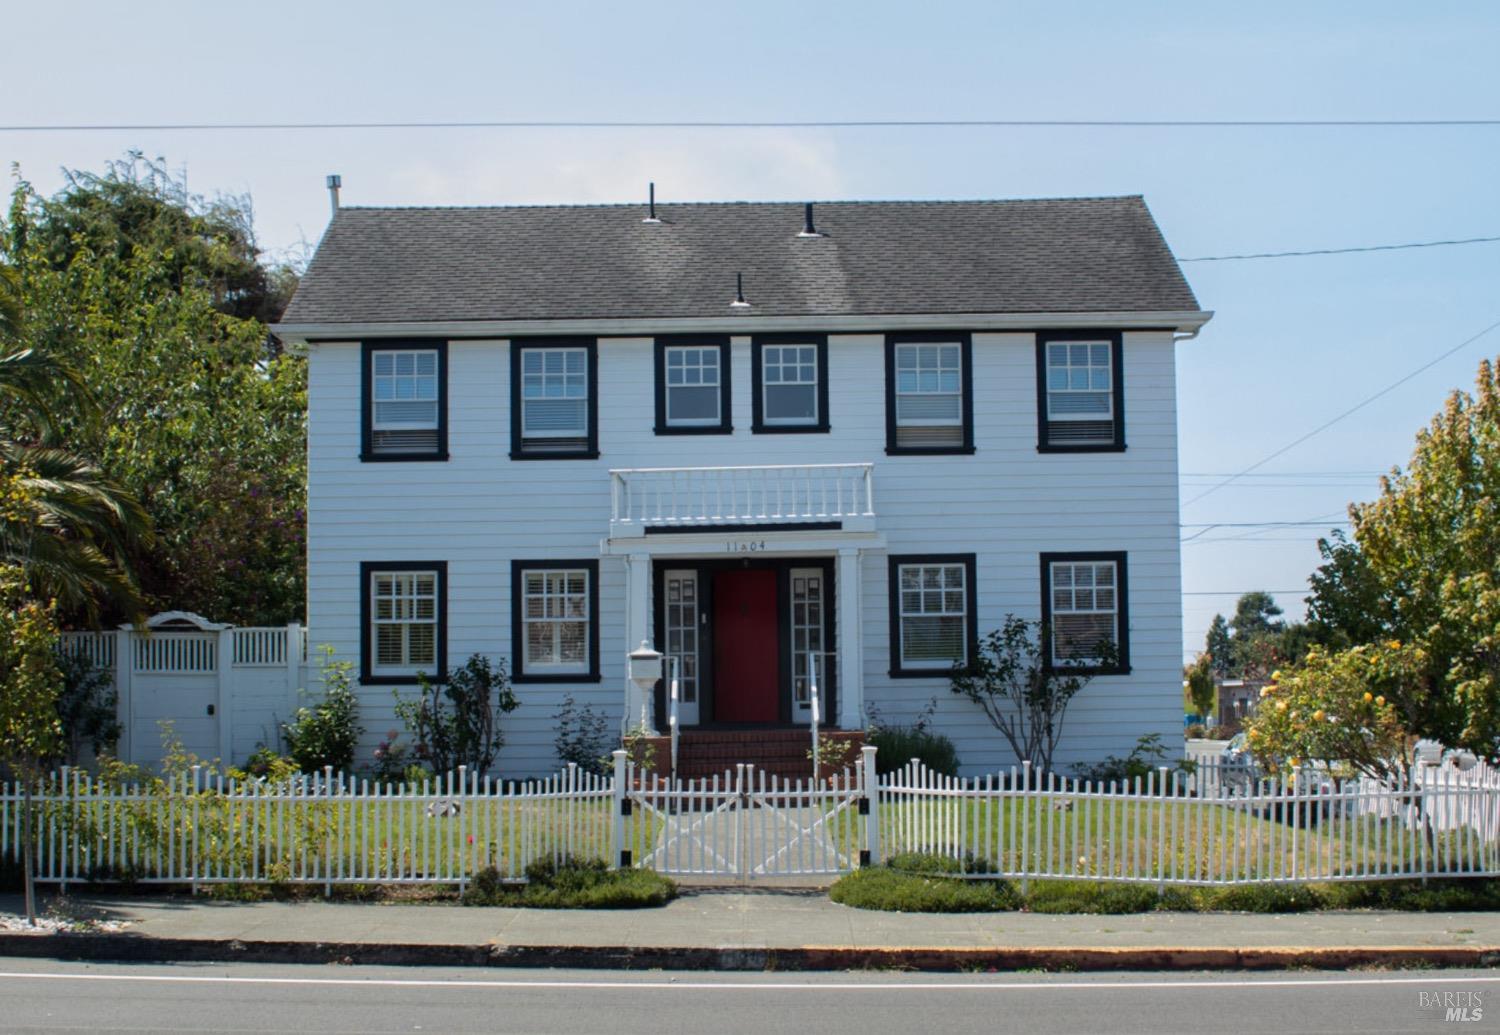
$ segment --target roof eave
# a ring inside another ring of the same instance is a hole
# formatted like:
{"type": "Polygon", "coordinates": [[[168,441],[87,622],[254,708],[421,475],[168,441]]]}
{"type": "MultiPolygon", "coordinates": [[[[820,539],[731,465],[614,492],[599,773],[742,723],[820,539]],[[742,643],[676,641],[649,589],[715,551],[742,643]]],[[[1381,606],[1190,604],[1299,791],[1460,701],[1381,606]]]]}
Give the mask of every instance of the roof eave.
{"type": "Polygon", "coordinates": [[[809,330],[831,333],[849,333],[949,329],[1019,331],[1042,329],[1163,329],[1194,335],[1215,315],[1209,310],[1142,310],[1087,312],[985,313],[758,316],[751,312],[717,316],[661,318],[591,318],[569,319],[327,322],[291,322],[274,324],[271,330],[287,344],[400,337],[447,338],[506,338],[515,336],[570,335],[637,337],[673,333],[748,333],[809,330]]]}

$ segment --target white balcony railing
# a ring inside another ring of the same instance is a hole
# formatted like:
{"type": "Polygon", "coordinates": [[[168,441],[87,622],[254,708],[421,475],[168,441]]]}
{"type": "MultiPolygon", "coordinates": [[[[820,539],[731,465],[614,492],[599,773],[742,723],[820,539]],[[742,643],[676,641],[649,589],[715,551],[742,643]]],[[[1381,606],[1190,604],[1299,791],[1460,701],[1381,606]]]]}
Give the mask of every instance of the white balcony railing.
{"type": "Polygon", "coordinates": [[[871,530],[875,518],[872,463],[743,467],[612,469],[612,536],[642,535],[646,529],[725,525],[768,525],[814,522],[837,522],[845,529],[871,530]]]}

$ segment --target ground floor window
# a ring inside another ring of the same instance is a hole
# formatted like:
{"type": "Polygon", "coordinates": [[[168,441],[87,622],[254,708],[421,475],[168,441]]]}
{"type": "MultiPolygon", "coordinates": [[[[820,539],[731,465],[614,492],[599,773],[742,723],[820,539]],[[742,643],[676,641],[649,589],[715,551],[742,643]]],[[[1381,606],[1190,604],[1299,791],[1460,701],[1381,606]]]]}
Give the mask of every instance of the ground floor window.
{"type": "Polygon", "coordinates": [[[975,565],[974,554],[948,554],[944,555],[894,555],[889,558],[891,667],[892,676],[930,676],[947,672],[956,663],[966,663],[973,655],[977,639],[975,565]]]}
{"type": "Polygon", "coordinates": [[[363,682],[414,683],[419,672],[439,681],[445,677],[446,601],[446,564],[442,562],[372,562],[361,565],[362,609],[362,678],[363,682]]]}
{"type": "Polygon", "coordinates": [[[1050,663],[1056,667],[1077,668],[1095,672],[1120,673],[1129,672],[1126,576],[1126,554],[1122,552],[1095,552],[1042,554],[1041,565],[1043,621],[1050,632],[1050,663]]]}
{"type": "Polygon", "coordinates": [[[598,561],[514,561],[512,571],[513,656],[514,680],[520,682],[598,680],[597,581],[598,561]]]}

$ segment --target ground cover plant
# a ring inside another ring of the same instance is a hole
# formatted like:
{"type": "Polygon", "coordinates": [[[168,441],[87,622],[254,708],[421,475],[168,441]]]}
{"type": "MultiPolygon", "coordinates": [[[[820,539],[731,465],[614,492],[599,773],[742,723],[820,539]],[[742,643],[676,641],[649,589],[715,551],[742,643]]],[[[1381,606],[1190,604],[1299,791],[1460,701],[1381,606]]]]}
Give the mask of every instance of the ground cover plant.
{"type": "Polygon", "coordinates": [[[1283,913],[1319,910],[1377,909],[1409,911],[1486,911],[1500,908],[1500,879],[1445,879],[1293,884],[1249,884],[1217,887],[1183,886],[1067,880],[997,880],[971,876],[988,868],[988,860],[956,860],[949,856],[927,853],[905,853],[890,857],[885,864],[856,870],[830,887],[830,899],[855,908],[900,912],[981,912],[1024,911],[1049,914],[1126,914],[1158,911],[1283,913]]]}
{"type": "Polygon", "coordinates": [[[485,869],[476,875],[463,899],[465,906],[515,906],[556,909],[625,909],[663,906],[677,895],[677,886],[673,881],[649,869],[610,870],[601,859],[568,856],[560,859],[543,859],[535,861],[526,868],[526,884],[505,884],[497,870],[485,869]]]}

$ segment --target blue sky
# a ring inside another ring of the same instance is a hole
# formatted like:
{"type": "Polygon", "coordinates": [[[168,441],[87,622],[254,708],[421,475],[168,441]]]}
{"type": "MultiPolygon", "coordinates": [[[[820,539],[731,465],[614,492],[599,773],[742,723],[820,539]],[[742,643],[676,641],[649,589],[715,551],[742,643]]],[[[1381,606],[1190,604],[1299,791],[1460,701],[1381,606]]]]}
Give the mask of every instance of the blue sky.
{"type": "MultiPolygon", "coordinates": [[[[965,3],[395,4],[370,1],[355,7],[267,2],[252,9],[181,3],[34,5],[6,16],[12,44],[0,69],[8,124],[522,119],[601,120],[1486,118],[1500,116],[1500,5],[1481,3],[965,3]]],[[[59,186],[61,167],[92,168],[135,147],[187,171],[193,190],[251,193],[263,244],[277,250],[316,240],[328,216],[323,174],[341,172],[348,204],[468,204],[637,200],[653,179],[663,200],[1012,197],[1144,193],[1179,257],[1500,235],[1500,127],[1389,129],[1010,129],[361,131],[0,133],[0,156],[46,192],[59,186]]],[[[1183,499],[1246,467],[1500,318],[1500,243],[1369,255],[1186,265],[1201,302],[1219,315],[1179,356],[1183,499]]],[[[1184,545],[1185,648],[1196,649],[1214,611],[1232,609],[1235,592],[1264,587],[1297,615],[1320,527],[1201,530],[1206,522],[1341,521],[1347,501],[1375,494],[1377,473],[1408,458],[1414,434],[1487,355],[1500,353],[1499,330],[1257,472],[1184,509],[1184,545]]]]}

